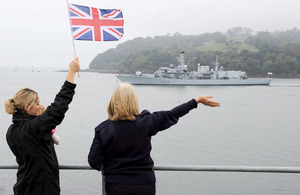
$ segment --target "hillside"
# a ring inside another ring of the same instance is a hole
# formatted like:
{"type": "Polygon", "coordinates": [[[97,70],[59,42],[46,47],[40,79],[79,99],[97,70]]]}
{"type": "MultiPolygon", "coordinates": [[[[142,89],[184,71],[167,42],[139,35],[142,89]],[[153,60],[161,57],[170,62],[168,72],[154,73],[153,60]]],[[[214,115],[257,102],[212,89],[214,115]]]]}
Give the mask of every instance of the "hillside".
{"type": "Polygon", "coordinates": [[[215,40],[205,42],[202,46],[196,47],[196,50],[204,52],[205,51],[216,51],[214,52],[220,51],[225,52],[229,50],[227,49],[231,49],[225,44],[232,41],[235,42],[239,42],[240,44],[237,48],[237,52],[239,53],[243,50],[247,50],[251,52],[257,52],[258,50],[258,49],[251,45],[246,44],[245,41],[247,38],[247,36],[240,36],[238,37],[232,38],[228,38],[226,39],[226,43],[216,43],[215,40]]]}
{"type": "Polygon", "coordinates": [[[103,53],[97,55],[90,64],[90,69],[110,71],[116,71],[120,73],[133,73],[139,70],[143,72],[151,73],[161,66],[168,66],[172,64],[178,65],[177,58],[181,50],[185,50],[186,62],[190,70],[196,69],[198,63],[211,65],[215,60],[218,55],[219,62],[225,69],[236,70],[244,70],[250,75],[266,75],[267,72],[273,72],[274,75],[296,75],[300,74],[300,31],[295,28],[289,31],[281,32],[259,32],[255,35],[251,35],[251,31],[237,27],[229,30],[226,34],[218,32],[199,35],[183,35],[176,33],[172,36],[159,36],[143,38],[139,37],[119,45],[114,49],[110,49],[103,53]]]}

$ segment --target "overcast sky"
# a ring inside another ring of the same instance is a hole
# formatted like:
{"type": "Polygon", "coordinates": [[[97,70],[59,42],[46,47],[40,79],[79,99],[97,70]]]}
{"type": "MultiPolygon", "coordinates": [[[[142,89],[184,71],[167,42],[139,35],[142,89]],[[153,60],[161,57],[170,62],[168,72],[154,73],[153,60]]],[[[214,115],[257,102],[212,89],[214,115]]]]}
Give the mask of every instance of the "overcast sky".
{"type": "MultiPolygon", "coordinates": [[[[70,3],[105,9],[113,8],[122,10],[124,19],[124,36],[120,41],[106,42],[75,41],[76,52],[81,62],[81,68],[86,69],[91,61],[97,54],[105,51],[110,48],[114,48],[119,44],[137,37],[145,37],[149,36],[173,34],[178,32],[184,35],[191,35],[202,34],[207,32],[212,33],[217,31],[224,32],[233,27],[248,27],[255,31],[263,31],[267,30],[272,31],[283,31],[292,29],[294,27],[300,29],[300,0],[181,0],[153,0],[149,1],[141,0],[69,0],[70,3]]],[[[0,13],[0,54],[0,66],[52,67],[56,67],[67,70],[69,62],[73,59],[74,55],[66,0],[60,0],[44,1],[42,0],[1,0],[0,13]]]]}

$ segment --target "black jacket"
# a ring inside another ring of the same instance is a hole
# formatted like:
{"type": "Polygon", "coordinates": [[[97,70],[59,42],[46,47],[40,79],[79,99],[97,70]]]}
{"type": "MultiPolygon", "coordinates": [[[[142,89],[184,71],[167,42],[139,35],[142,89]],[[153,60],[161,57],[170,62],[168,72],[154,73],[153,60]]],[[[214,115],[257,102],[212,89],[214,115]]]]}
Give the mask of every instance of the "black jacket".
{"type": "Polygon", "coordinates": [[[106,183],[107,182],[126,185],[147,184],[154,184],[156,181],[153,169],[154,163],[150,155],[152,147],[151,144],[151,137],[160,131],[164,130],[177,123],[180,117],[184,116],[186,114],[192,109],[197,107],[197,102],[193,99],[185,103],[180,105],[169,111],[162,111],[151,113],[149,111],[145,110],[137,116],[135,121],[122,120],[116,121],[107,120],[103,122],[95,128],[95,134],[88,158],[88,162],[92,168],[99,170],[103,167],[104,174],[106,183]]]}
{"type": "Polygon", "coordinates": [[[8,145],[15,156],[18,164],[17,181],[13,189],[15,195],[55,195],[60,194],[59,177],[59,166],[51,136],[54,128],[61,123],[75,92],[74,91],[76,85],[65,80],[65,82],[60,91],[56,96],[54,101],[41,116],[32,116],[23,111],[19,110],[13,115],[13,124],[8,129],[6,136],[8,145]]]}

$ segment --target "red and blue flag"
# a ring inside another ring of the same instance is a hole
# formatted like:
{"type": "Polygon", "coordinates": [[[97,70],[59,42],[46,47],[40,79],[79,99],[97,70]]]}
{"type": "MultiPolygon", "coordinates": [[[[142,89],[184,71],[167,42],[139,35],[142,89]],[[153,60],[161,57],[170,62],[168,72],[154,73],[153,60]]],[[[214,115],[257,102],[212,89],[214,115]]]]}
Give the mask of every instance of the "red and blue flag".
{"type": "Polygon", "coordinates": [[[69,9],[72,32],[74,40],[99,41],[116,41],[123,37],[124,32],[123,29],[124,20],[123,19],[122,11],[118,9],[101,9],[79,5],[69,4],[69,9]]]}

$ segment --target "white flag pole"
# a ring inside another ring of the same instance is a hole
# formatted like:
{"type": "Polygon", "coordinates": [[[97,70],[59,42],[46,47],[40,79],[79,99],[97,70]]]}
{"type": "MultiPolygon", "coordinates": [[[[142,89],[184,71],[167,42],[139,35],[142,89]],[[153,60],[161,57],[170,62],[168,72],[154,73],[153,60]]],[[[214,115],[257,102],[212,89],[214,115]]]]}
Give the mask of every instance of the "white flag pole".
{"type": "MultiPolygon", "coordinates": [[[[72,40],[74,54],[75,58],[77,56],[76,53],[74,39],[72,31],[72,25],[70,17],[69,4],[68,0],[66,0],[67,5],[67,9],[69,18],[70,25],[70,29],[72,40]]],[[[78,74],[78,78],[80,78],[79,71],[77,72],[78,74]]]]}

